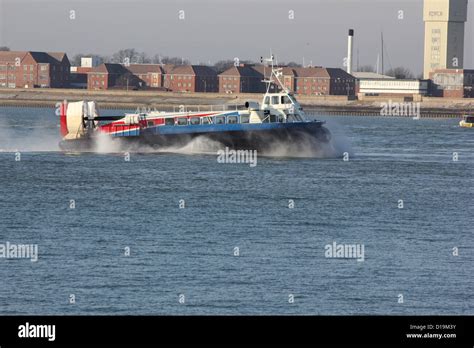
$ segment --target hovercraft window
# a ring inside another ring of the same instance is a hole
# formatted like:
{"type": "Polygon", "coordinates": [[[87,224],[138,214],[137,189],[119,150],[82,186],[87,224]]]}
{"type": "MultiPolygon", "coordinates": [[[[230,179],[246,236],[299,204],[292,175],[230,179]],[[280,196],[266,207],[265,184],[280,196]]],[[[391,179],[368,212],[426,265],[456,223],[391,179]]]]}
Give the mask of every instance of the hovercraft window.
{"type": "Polygon", "coordinates": [[[215,123],[218,124],[225,124],[225,116],[219,116],[215,117],[215,123]]]}
{"type": "Polygon", "coordinates": [[[272,96],[272,105],[277,105],[279,104],[279,100],[278,96],[272,96]]]}
{"type": "Polygon", "coordinates": [[[188,119],[185,117],[179,117],[181,118],[177,118],[177,123],[179,126],[183,126],[188,124],[188,119]]]}
{"type": "Polygon", "coordinates": [[[241,123],[249,123],[249,115],[242,115],[241,118],[241,123]]]}
{"type": "Polygon", "coordinates": [[[165,121],[165,125],[170,126],[174,126],[175,122],[173,118],[166,118],[165,121]]]}
{"type": "Polygon", "coordinates": [[[230,124],[234,124],[238,123],[238,117],[236,116],[228,116],[227,123],[230,124]]]}
{"type": "Polygon", "coordinates": [[[193,125],[199,125],[200,123],[200,117],[193,117],[191,118],[190,119],[190,124],[193,125]]]}
{"type": "Polygon", "coordinates": [[[208,117],[203,117],[202,120],[202,124],[210,124],[210,118],[208,117]]]}

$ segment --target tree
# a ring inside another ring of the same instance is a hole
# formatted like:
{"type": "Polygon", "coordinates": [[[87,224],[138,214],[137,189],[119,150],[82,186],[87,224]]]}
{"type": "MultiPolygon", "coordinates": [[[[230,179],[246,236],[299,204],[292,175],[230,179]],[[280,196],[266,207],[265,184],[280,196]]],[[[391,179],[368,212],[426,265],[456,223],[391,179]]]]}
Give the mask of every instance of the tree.
{"type": "Polygon", "coordinates": [[[133,64],[137,63],[143,58],[139,52],[133,48],[128,48],[126,49],[122,49],[113,54],[111,59],[111,63],[124,64],[133,64]]]}
{"type": "MultiPolygon", "coordinates": [[[[139,52],[136,59],[136,63],[142,64],[148,64],[152,62],[151,58],[148,57],[145,52],[141,52],[140,54],[139,52]]],[[[135,62],[133,62],[131,63],[135,63],[135,62]]]]}
{"type": "Polygon", "coordinates": [[[1,46],[0,49],[0,51],[10,51],[10,48],[6,46],[1,46]]]}
{"type": "Polygon", "coordinates": [[[156,64],[162,64],[183,65],[191,65],[191,62],[187,59],[178,57],[174,57],[164,56],[160,54],[155,54],[150,60],[151,63],[156,64]]]}
{"type": "MultiPolygon", "coordinates": [[[[302,65],[293,61],[291,61],[287,63],[286,66],[291,67],[302,67],[302,65]]],[[[283,65],[285,65],[284,63],[283,65]]]]}
{"type": "Polygon", "coordinates": [[[184,58],[176,57],[172,57],[164,56],[162,60],[163,65],[164,64],[183,65],[189,65],[191,64],[190,61],[184,58]]]}
{"type": "Polygon", "coordinates": [[[213,67],[214,69],[218,74],[221,73],[234,66],[234,60],[220,60],[216,62],[213,67]]]}
{"type": "Polygon", "coordinates": [[[366,66],[361,66],[358,70],[358,72],[375,72],[375,71],[374,67],[369,65],[364,65],[366,66]]]}
{"type": "Polygon", "coordinates": [[[386,72],[386,75],[394,77],[398,79],[409,79],[414,78],[414,76],[412,72],[408,69],[403,67],[395,67],[397,68],[390,69],[390,70],[386,72]]]}

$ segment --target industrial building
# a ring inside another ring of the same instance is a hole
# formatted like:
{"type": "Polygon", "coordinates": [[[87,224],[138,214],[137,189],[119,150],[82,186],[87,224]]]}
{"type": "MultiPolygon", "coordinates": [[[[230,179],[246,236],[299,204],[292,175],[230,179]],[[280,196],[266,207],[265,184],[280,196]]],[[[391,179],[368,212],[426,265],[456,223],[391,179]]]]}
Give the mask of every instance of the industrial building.
{"type": "Polygon", "coordinates": [[[348,36],[347,70],[347,73],[354,77],[357,81],[356,89],[356,93],[359,98],[363,98],[365,96],[393,96],[414,97],[422,95],[427,95],[429,92],[429,81],[416,79],[397,79],[391,76],[389,76],[372,72],[352,72],[353,66],[353,54],[354,30],[350,28],[348,36]]]}
{"type": "Polygon", "coordinates": [[[424,64],[424,79],[429,79],[431,72],[438,69],[463,69],[464,59],[464,37],[465,23],[467,20],[467,0],[424,0],[424,8],[423,17],[425,25],[424,64]]]}
{"type": "Polygon", "coordinates": [[[429,80],[409,79],[398,79],[388,76],[374,73],[356,72],[354,75],[358,81],[357,92],[360,97],[367,96],[402,96],[409,97],[421,95],[427,95],[429,92],[429,80]]]}
{"type": "Polygon", "coordinates": [[[460,69],[455,70],[453,69],[438,69],[430,73],[430,77],[432,84],[431,94],[436,97],[459,98],[474,98],[474,70],[460,69]]]}

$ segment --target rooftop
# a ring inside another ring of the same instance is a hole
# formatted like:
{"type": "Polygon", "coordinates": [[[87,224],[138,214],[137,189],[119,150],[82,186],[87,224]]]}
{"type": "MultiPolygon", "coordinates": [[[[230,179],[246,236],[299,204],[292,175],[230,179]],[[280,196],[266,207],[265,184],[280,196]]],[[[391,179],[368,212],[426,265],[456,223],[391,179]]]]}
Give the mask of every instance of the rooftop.
{"type": "Polygon", "coordinates": [[[0,51],[0,61],[5,62],[16,62],[17,57],[22,61],[27,55],[31,55],[34,60],[38,63],[60,63],[67,57],[66,53],[62,52],[46,52],[24,51],[0,51]]]}
{"type": "Polygon", "coordinates": [[[386,75],[379,74],[374,72],[353,72],[352,75],[357,78],[360,79],[394,79],[394,77],[386,75]]]}

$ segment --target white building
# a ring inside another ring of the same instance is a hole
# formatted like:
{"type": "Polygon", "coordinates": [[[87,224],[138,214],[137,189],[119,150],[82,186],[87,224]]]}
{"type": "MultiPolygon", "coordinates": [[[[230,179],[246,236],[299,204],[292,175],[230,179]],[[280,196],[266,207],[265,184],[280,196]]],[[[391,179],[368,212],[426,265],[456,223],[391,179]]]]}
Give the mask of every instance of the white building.
{"type": "Polygon", "coordinates": [[[397,79],[389,76],[372,73],[363,72],[359,73],[352,73],[358,80],[358,90],[359,94],[366,95],[427,95],[429,84],[427,80],[409,79],[397,79]]]}
{"type": "Polygon", "coordinates": [[[97,57],[81,57],[81,67],[90,68],[91,68],[95,67],[99,65],[99,61],[98,61],[97,57]]]}

